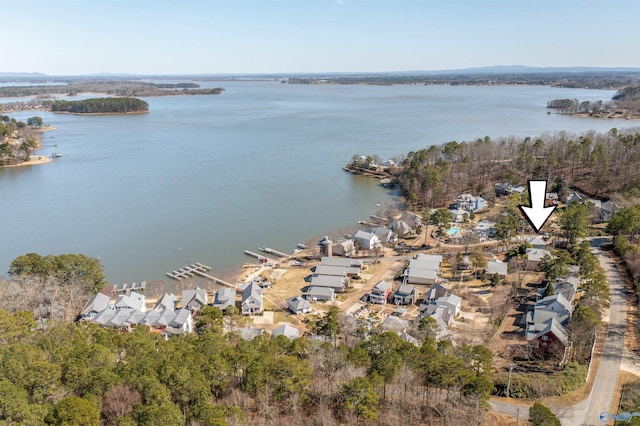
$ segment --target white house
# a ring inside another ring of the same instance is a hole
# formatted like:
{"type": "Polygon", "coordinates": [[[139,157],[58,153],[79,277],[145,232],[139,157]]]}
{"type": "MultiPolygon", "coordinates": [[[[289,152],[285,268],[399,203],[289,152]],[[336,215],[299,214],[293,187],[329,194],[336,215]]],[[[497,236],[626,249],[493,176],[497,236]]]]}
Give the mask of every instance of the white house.
{"type": "Polygon", "coordinates": [[[508,270],[508,263],[497,260],[493,260],[487,262],[486,274],[492,276],[496,274],[502,277],[506,277],[508,270]]]}
{"type": "Polygon", "coordinates": [[[286,300],[287,306],[290,312],[295,315],[304,314],[310,313],[312,309],[311,304],[301,296],[295,296],[286,300]]]}
{"type": "Polygon", "coordinates": [[[163,311],[168,309],[171,310],[175,310],[178,299],[173,293],[167,294],[166,292],[158,301],[153,309],[155,311],[163,311]]]}
{"type": "Polygon", "coordinates": [[[370,232],[362,231],[364,230],[358,230],[354,236],[354,238],[359,245],[361,249],[371,250],[377,248],[381,246],[381,242],[377,235],[370,232]]]}
{"type": "Polygon", "coordinates": [[[241,309],[243,315],[254,315],[263,312],[263,302],[262,289],[259,285],[252,281],[248,286],[244,288],[242,296],[241,309]]]}
{"type": "Polygon", "coordinates": [[[223,311],[227,309],[230,306],[235,306],[236,296],[236,290],[228,287],[224,287],[217,291],[215,295],[213,303],[213,307],[217,307],[223,311]]]}
{"type": "Polygon", "coordinates": [[[192,311],[199,311],[202,307],[207,305],[208,298],[206,290],[198,287],[193,290],[184,290],[182,296],[182,307],[188,309],[192,311]]]}
{"type": "Polygon", "coordinates": [[[94,318],[98,313],[106,309],[110,308],[110,298],[106,295],[102,293],[98,293],[90,298],[83,309],[80,314],[80,320],[90,320],[94,318]]]}
{"type": "Polygon", "coordinates": [[[120,295],[116,301],[114,305],[116,310],[125,309],[132,309],[138,311],[145,312],[146,308],[144,295],[136,292],[132,292],[128,295],[120,295]]]}

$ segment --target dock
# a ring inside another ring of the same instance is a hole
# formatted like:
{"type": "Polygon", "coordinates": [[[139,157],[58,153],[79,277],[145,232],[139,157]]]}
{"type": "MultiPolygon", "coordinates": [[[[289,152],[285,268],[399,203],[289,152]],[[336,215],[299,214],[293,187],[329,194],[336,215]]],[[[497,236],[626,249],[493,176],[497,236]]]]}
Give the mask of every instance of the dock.
{"type": "Polygon", "coordinates": [[[258,254],[248,250],[245,250],[244,253],[245,254],[252,257],[256,258],[259,262],[263,263],[264,262],[272,261],[274,259],[269,258],[269,257],[258,254]]]}
{"type": "Polygon", "coordinates": [[[175,280],[179,281],[186,278],[190,278],[194,276],[199,276],[219,284],[233,288],[237,287],[233,284],[225,281],[206,273],[211,270],[211,267],[204,265],[200,263],[194,263],[172,271],[165,274],[175,280]]]}
{"type": "Polygon", "coordinates": [[[264,252],[267,253],[280,257],[285,257],[290,256],[287,254],[271,248],[262,246],[259,249],[264,252]]]}

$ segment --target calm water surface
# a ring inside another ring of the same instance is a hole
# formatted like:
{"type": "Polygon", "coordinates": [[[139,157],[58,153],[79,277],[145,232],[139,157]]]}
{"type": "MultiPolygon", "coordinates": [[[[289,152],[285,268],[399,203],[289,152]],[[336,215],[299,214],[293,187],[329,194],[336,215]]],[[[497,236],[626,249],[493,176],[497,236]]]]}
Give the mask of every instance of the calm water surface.
{"type": "MultiPolygon", "coordinates": [[[[385,159],[443,142],[488,136],[535,136],[547,131],[565,130],[576,132],[592,129],[602,131],[634,123],[547,115],[546,101],[565,97],[583,100],[610,99],[614,92],[540,87],[360,86],[287,85],[276,82],[216,82],[209,85],[226,87],[223,95],[149,98],[149,114],[120,116],[81,116],[41,113],[45,121],[57,129],[44,134],[44,147],[38,154],[63,153],[63,157],[43,166],[0,169],[0,275],[5,275],[12,259],[29,251],[43,254],[82,253],[100,258],[110,283],[162,279],[166,271],[197,261],[211,265],[216,275],[225,275],[250,259],[241,254],[264,244],[288,252],[310,236],[321,235],[364,219],[376,209],[376,203],[397,202],[397,197],[376,185],[376,181],[352,176],[341,169],[356,154],[376,154],[385,159]]],[[[22,120],[34,114],[23,112],[11,115],[22,120]]]]}

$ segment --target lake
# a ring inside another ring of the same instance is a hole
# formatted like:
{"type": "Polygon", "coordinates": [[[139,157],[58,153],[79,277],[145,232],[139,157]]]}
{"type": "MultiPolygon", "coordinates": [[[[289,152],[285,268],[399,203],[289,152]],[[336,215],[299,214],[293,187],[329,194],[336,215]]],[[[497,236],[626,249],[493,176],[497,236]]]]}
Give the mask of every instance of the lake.
{"type": "MultiPolygon", "coordinates": [[[[377,203],[399,202],[397,195],[378,186],[377,181],[350,175],[341,169],[355,155],[377,155],[385,159],[446,141],[515,135],[534,137],[548,131],[607,131],[612,127],[624,128],[635,123],[547,114],[546,101],[558,98],[576,98],[580,100],[609,100],[615,91],[521,86],[412,86],[292,85],[266,81],[242,82],[206,82],[203,86],[226,88],[222,95],[144,98],[151,105],[149,114],[116,116],[85,116],[37,113],[57,130],[44,133],[40,156],[60,152],[63,156],[46,165],[0,169],[0,275],[5,275],[13,258],[31,252],[42,254],[81,253],[100,258],[110,283],[163,279],[166,272],[196,261],[212,266],[214,275],[223,276],[252,260],[242,253],[266,245],[285,252],[312,236],[341,234],[336,229],[354,225],[375,211],[377,203]]],[[[10,115],[24,121],[35,113],[21,112],[10,115]]]]}

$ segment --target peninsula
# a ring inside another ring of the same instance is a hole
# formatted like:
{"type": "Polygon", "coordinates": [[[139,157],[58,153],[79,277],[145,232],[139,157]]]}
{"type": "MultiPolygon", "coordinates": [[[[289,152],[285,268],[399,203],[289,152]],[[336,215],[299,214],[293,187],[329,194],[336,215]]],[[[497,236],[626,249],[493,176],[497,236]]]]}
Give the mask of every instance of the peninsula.
{"type": "Polygon", "coordinates": [[[44,104],[53,112],[65,112],[79,114],[119,114],[142,113],[148,112],[149,106],[147,102],[136,98],[92,98],[78,101],[72,101],[60,100],[44,104]]]}

